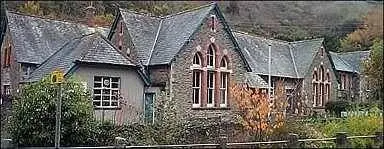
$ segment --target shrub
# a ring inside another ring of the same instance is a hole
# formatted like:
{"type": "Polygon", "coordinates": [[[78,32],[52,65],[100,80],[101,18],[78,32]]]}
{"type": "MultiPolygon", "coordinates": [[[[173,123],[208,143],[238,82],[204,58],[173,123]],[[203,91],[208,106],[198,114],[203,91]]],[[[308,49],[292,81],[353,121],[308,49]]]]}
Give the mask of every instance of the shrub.
{"type": "MultiPolygon", "coordinates": [[[[338,132],[343,131],[348,133],[348,135],[353,136],[351,135],[357,136],[364,135],[373,135],[378,131],[382,131],[383,129],[383,117],[379,115],[380,110],[376,107],[372,107],[374,108],[371,108],[369,112],[370,112],[368,116],[351,116],[343,120],[333,121],[328,122],[325,124],[320,124],[319,127],[322,131],[326,137],[333,137],[337,134],[335,133],[338,132]]],[[[351,143],[353,147],[369,147],[374,144],[372,139],[350,139],[351,143]]]]}
{"type": "Polygon", "coordinates": [[[334,101],[330,101],[326,103],[325,107],[326,111],[332,114],[334,114],[338,116],[339,117],[341,116],[341,112],[344,111],[345,111],[350,107],[351,103],[349,101],[343,100],[336,100],[334,101]]]}
{"type": "MultiPolygon", "coordinates": [[[[12,109],[10,130],[12,138],[19,146],[54,146],[55,126],[55,115],[56,107],[55,102],[57,98],[56,91],[57,93],[58,86],[54,84],[51,84],[48,78],[43,78],[41,81],[24,86],[20,95],[13,102],[12,109]]],[[[93,119],[93,112],[89,93],[83,91],[85,90],[82,84],[72,79],[68,79],[62,85],[62,96],[61,141],[61,146],[80,145],[92,143],[92,135],[90,130],[94,130],[93,119]]]]}

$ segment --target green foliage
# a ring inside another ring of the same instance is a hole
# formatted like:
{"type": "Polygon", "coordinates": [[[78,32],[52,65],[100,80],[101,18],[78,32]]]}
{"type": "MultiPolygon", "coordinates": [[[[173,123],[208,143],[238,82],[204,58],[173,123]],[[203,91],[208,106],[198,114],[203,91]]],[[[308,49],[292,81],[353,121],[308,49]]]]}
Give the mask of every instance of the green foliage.
{"type": "Polygon", "coordinates": [[[333,100],[335,101],[330,101],[325,104],[325,107],[326,111],[332,114],[336,114],[339,118],[341,116],[341,112],[344,111],[345,111],[350,107],[351,103],[349,101],[343,100],[333,100]]]}
{"type": "Polygon", "coordinates": [[[112,23],[114,19],[114,16],[110,13],[106,14],[96,15],[94,19],[95,19],[95,24],[99,26],[110,26],[112,23]]]}
{"type": "MultiPolygon", "coordinates": [[[[342,120],[330,121],[324,124],[323,123],[319,123],[318,125],[319,129],[323,132],[326,137],[333,137],[335,136],[337,132],[341,132],[342,131],[347,132],[349,136],[358,136],[373,135],[378,131],[382,131],[383,129],[383,117],[378,114],[382,111],[377,108],[378,107],[374,107],[370,109],[369,114],[368,116],[351,116],[347,118],[342,120]]],[[[359,147],[357,148],[365,147],[369,147],[374,144],[372,139],[351,139],[350,141],[353,147],[359,147]]]]}
{"type": "Polygon", "coordinates": [[[23,5],[19,6],[18,10],[19,8],[19,12],[20,11],[24,13],[35,15],[41,15],[43,14],[43,10],[40,9],[40,5],[39,2],[33,1],[28,1],[23,5]]]}
{"type": "MultiPolygon", "coordinates": [[[[51,84],[48,78],[41,79],[41,81],[27,85],[22,88],[22,93],[14,101],[12,107],[11,128],[10,128],[12,139],[20,146],[54,146],[55,124],[55,115],[56,107],[55,101],[57,98],[58,85],[51,84]]],[[[62,146],[77,145],[87,144],[92,141],[89,137],[91,134],[90,130],[94,129],[93,120],[92,106],[90,102],[90,96],[88,92],[84,92],[84,88],[82,84],[73,79],[67,79],[62,85],[62,101],[61,142],[62,146]]]]}
{"type": "Polygon", "coordinates": [[[364,18],[364,24],[359,27],[359,29],[358,29],[353,32],[349,34],[343,39],[341,39],[341,51],[354,51],[369,50],[370,47],[374,44],[374,40],[378,38],[382,40],[384,35],[383,30],[383,9],[384,8],[380,7],[370,11],[364,18]]]}
{"type": "Polygon", "coordinates": [[[384,98],[384,94],[383,73],[384,69],[383,68],[383,40],[378,38],[373,41],[373,44],[370,48],[371,51],[368,62],[363,63],[364,69],[364,74],[368,76],[367,80],[370,86],[371,91],[372,89],[371,95],[373,99],[380,100],[384,98]]]}

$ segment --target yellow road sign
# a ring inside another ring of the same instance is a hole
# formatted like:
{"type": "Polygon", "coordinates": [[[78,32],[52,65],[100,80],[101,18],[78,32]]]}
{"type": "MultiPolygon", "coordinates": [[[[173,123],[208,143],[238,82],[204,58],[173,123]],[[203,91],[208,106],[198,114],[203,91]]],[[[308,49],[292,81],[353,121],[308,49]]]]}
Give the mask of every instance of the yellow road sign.
{"type": "Polygon", "coordinates": [[[51,73],[51,83],[59,84],[63,82],[64,78],[64,74],[63,73],[60,69],[57,69],[51,73]]]}

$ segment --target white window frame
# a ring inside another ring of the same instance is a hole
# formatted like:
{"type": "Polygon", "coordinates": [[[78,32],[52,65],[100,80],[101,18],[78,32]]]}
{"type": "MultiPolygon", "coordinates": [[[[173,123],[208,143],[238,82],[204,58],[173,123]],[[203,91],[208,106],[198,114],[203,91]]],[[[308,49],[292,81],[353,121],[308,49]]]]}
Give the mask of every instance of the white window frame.
{"type": "Polygon", "coordinates": [[[216,30],[216,20],[217,22],[216,17],[215,15],[211,15],[210,17],[210,21],[211,25],[210,29],[212,32],[216,32],[217,28],[216,30]]]}
{"type": "Polygon", "coordinates": [[[215,66],[215,54],[216,50],[213,44],[210,44],[208,48],[207,59],[207,68],[214,68],[215,66]],[[211,66],[210,64],[211,58],[213,62],[211,66]],[[214,53],[210,54],[210,52],[212,48],[212,52],[214,53]],[[210,48],[211,46],[211,49],[210,48]]]}
{"type": "Polygon", "coordinates": [[[223,90],[224,92],[224,98],[222,97],[220,99],[220,107],[227,107],[228,103],[227,104],[228,100],[228,81],[229,73],[221,72],[220,77],[221,77],[220,81],[221,79],[220,92],[220,96],[222,96],[223,95],[222,92],[223,90]],[[224,99],[224,103],[222,103],[222,100],[224,99]],[[226,76],[225,79],[224,81],[224,77],[222,76],[226,76]],[[225,87],[225,88],[223,87],[224,85],[225,87]]]}
{"type": "Polygon", "coordinates": [[[201,58],[199,54],[197,53],[196,53],[193,58],[193,61],[192,64],[193,62],[192,66],[194,67],[198,67],[196,68],[201,67],[201,62],[202,64],[201,59],[201,58]],[[198,57],[199,62],[197,65],[194,61],[196,56],[197,58],[198,57]]]}
{"type": "Polygon", "coordinates": [[[214,96],[215,94],[215,72],[213,71],[206,71],[208,72],[207,75],[207,107],[214,107],[215,101],[214,102],[215,96],[214,96]],[[212,90],[212,103],[209,103],[209,91],[212,90]],[[213,76],[212,83],[212,88],[210,85],[211,81],[210,83],[210,74],[214,74],[211,76],[213,76]]]}
{"type": "MultiPolygon", "coordinates": [[[[193,104],[192,107],[200,107],[201,105],[201,79],[202,75],[201,71],[197,70],[194,70],[193,73],[194,76],[194,73],[198,73],[199,75],[199,86],[195,87],[192,84],[193,96],[193,102],[192,100],[193,104]],[[195,103],[195,90],[197,89],[199,93],[198,94],[199,96],[198,103],[195,103]]],[[[196,81],[194,77],[192,77],[193,81],[193,83],[196,81]]]]}
{"type": "Polygon", "coordinates": [[[118,95],[120,94],[120,85],[121,87],[120,81],[120,77],[116,77],[104,76],[94,76],[93,79],[94,83],[93,88],[93,95],[92,104],[97,108],[117,108],[121,105],[119,103],[119,99],[118,95]],[[103,90],[107,90],[105,89],[109,90],[109,105],[107,106],[103,106],[103,97],[106,95],[103,95],[103,90]],[[117,91],[116,98],[117,105],[116,106],[112,106],[112,97],[115,95],[112,95],[113,90],[114,91],[117,91]],[[116,78],[118,79],[117,83],[118,87],[117,88],[113,88],[112,85],[113,83],[117,84],[115,83],[117,82],[112,82],[112,78],[116,78]],[[109,87],[104,87],[104,80],[108,80],[104,78],[109,78],[109,82],[110,81],[109,87]],[[97,106],[93,103],[96,101],[97,102],[99,101],[101,105],[97,106]],[[97,83],[101,83],[101,87],[95,87],[96,82],[97,83]],[[95,81],[95,79],[96,77],[100,77],[101,79],[101,81],[95,81]],[[100,94],[95,94],[95,90],[100,90],[100,94]],[[100,96],[100,100],[99,100],[95,100],[95,96],[100,96]]]}

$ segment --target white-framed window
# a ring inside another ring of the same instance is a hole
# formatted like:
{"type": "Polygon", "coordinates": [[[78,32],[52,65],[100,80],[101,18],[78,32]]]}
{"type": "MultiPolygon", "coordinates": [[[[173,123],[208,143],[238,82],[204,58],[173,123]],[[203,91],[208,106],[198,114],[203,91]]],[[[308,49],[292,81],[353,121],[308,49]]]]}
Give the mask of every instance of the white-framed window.
{"type": "Polygon", "coordinates": [[[120,105],[119,104],[118,98],[120,90],[120,78],[118,77],[95,76],[94,76],[93,101],[93,105],[98,108],[116,108],[120,105]]]}
{"type": "Polygon", "coordinates": [[[193,107],[200,107],[201,105],[201,91],[200,93],[201,89],[201,71],[199,70],[194,70],[193,73],[193,83],[192,87],[193,91],[193,107]]]}
{"type": "Polygon", "coordinates": [[[213,44],[210,44],[208,49],[207,58],[207,67],[212,68],[214,68],[215,64],[215,48],[213,44]]]}
{"type": "Polygon", "coordinates": [[[215,73],[212,71],[208,71],[207,79],[207,83],[208,87],[207,90],[207,107],[213,107],[214,105],[214,97],[215,89],[214,91],[215,77],[215,73]]]}
{"type": "Polygon", "coordinates": [[[193,61],[193,66],[201,66],[201,59],[198,53],[197,52],[194,56],[193,61]]]}
{"type": "Polygon", "coordinates": [[[228,73],[224,72],[221,72],[221,83],[220,90],[221,100],[220,107],[226,107],[227,105],[228,88],[228,73]]]}
{"type": "MultiPolygon", "coordinates": [[[[226,72],[221,72],[220,75],[221,80],[220,89],[220,107],[225,107],[227,106],[228,92],[228,79],[229,75],[228,74],[230,73],[226,72]]],[[[226,57],[223,57],[220,63],[220,68],[223,70],[227,70],[227,62],[226,57]]]]}
{"type": "Polygon", "coordinates": [[[194,66],[192,77],[192,87],[193,93],[192,97],[193,107],[200,107],[201,105],[201,75],[202,73],[200,69],[198,68],[201,68],[201,58],[198,52],[194,55],[193,62],[193,68],[194,66]]]}
{"type": "Polygon", "coordinates": [[[212,32],[216,32],[216,19],[215,15],[211,15],[210,18],[210,27],[212,32]]]}

